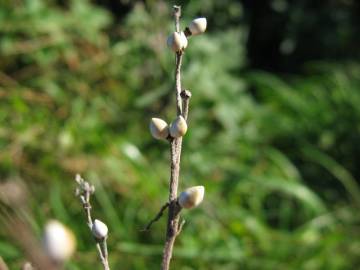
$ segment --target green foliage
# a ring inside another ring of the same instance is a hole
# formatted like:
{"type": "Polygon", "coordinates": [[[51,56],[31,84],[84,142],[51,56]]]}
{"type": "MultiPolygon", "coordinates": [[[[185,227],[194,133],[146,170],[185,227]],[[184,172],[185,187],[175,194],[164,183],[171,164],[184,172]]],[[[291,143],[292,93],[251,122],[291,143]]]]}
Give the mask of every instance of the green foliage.
{"type": "MultiPolygon", "coordinates": [[[[152,140],[147,128],[151,116],[161,116],[170,122],[175,114],[173,87],[174,56],[166,47],[166,36],[173,27],[168,5],[162,2],[136,3],[130,13],[117,25],[109,13],[85,0],[68,1],[67,7],[60,7],[53,1],[5,1],[0,7],[0,174],[5,181],[20,178],[28,185],[32,227],[38,237],[47,218],[56,218],[69,225],[77,234],[79,249],[67,269],[91,269],[98,263],[94,245],[87,228],[80,204],[74,196],[74,175],[78,172],[97,186],[93,208],[94,216],[108,223],[110,233],[109,244],[110,262],[114,269],[159,269],[165,233],[165,220],[156,223],[148,234],[140,231],[167,199],[169,168],[167,144],[152,140]]],[[[358,241],[360,192],[357,179],[360,175],[356,162],[360,152],[358,142],[360,138],[360,68],[357,64],[336,66],[326,63],[309,66],[306,76],[281,78],[271,74],[252,70],[244,72],[245,58],[246,26],[223,27],[225,18],[220,21],[204,35],[190,38],[183,65],[183,86],[192,91],[189,130],[184,141],[180,189],[196,184],[206,186],[205,201],[202,208],[184,212],[186,224],[176,244],[173,269],[351,269],[359,263],[360,247],[358,241]]],[[[0,254],[13,268],[18,267],[24,256],[21,248],[8,237],[0,224],[0,254]]],[[[226,4],[199,4],[194,0],[184,7],[184,25],[196,14],[202,12],[210,18],[225,13],[226,4]]],[[[231,3],[231,18],[241,15],[241,5],[231,3]]]]}

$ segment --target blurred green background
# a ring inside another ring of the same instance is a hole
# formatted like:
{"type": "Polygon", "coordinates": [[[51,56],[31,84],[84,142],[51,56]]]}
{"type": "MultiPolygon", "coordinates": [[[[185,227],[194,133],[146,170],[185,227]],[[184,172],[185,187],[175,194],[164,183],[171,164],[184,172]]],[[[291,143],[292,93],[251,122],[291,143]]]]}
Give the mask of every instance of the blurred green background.
{"type": "MultiPolygon", "coordinates": [[[[183,28],[196,16],[208,17],[207,34],[190,38],[183,63],[183,86],[192,91],[189,120],[189,130],[184,140],[180,189],[194,185],[204,185],[206,189],[205,201],[198,209],[182,212],[186,223],[176,245],[172,268],[181,270],[200,269],[359,269],[360,265],[360,63],[360,2],[352,0],[313,1],[309,0],[237,1],[232,0],[210,1],[182,1],[183,15],[181,24],[183,28]]],[[[153,140],[148,130],[149,118],[156,116],[170,121],[176,116],[173,89],[174,56],[166,46],[166,36],[173,30],[172,3],[164,1],[85,0],[0,0],[0,190],[3,196],[0,209],[14,211],[4,197],[6,184],[23,182],[26,186],[26,217],[38,238],[47,219],[55,218],[66,224],[75,232],[78,242],[78,251],[67,265],[67,269],[101,269],[79,200],[74,195],[76,172],[97,186],[93,204],[93,215],[109,224],[109,241],[110,263],[113,269],[159,269],[165,234],[166,218],[156,223],[148,234],[140,231],[168,199],[169,152],[167,143],[153,140]]],[[[12,269],[18,269],[25,259],[22,246],[6,233],[6,216],[0,216],[0,254],[12,269]]]]}

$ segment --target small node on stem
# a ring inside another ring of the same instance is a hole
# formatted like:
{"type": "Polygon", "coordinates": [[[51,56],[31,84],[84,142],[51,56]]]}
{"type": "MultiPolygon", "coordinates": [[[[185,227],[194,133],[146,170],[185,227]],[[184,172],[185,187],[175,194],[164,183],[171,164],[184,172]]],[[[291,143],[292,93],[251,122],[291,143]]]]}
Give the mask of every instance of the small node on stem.
{"type": "Polygon", "coordinates": [[[184,31],[185,36],[188,37],[192,35],[191,31],[190,31],[189,27],[186,27],[184,31]]]}
{"type": "Polygon", "coordinates": [[[178,202],[181,207],[189,209],[196,207],[203,201],[205,190],[204,186],[195,186],[189,188],[182,192],[181,193],[178,198],[178,202]]]}
{"type": "Polygon", "coordinates": [[[185,99],[190,99],[192,95],[190,91],[188,90],[184,90],[186,89],[182,90],[180,94],[182,99],[187,100],[185,99]]]}

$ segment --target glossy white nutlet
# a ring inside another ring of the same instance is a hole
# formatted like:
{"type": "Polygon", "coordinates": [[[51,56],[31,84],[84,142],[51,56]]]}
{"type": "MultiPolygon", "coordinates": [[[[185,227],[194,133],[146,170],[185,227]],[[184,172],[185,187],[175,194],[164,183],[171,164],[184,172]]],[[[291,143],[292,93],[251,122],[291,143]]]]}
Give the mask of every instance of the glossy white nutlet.
{"type": "Polygon", "coordinates": [[[97,219],[95,219],[93,223],[92,230],[92,232],[95,238],[99,239],[103,239],[107,237],[108,233],[108,228],[106,224],[101,221],[97,219]]]}
{"type": "Polygon", "coordinates": [[[188,45],[188,40],[184,32],[182,32],[184,31],[180,32],[180,36],[181,40],[182,50],[186,49],[188,45]]]}
{"type": "Polygon", "coordinates": [[[69,259],[74,252],[76,247],[76,240],[74,235],[72,231],[60,222],[56,220],[50,220],[45,226],[43,238],[43,246],[47,255],[55,262],[63,262],[69,259]]]}
{"type": "Polygon", "coordinates": [[[205,190],[204,186],[193,186],[195,187],[191,187],[180,193],[178,200],[179,205],[184,208],[189,208],[187,209],[193,208],[197,206],[203,201],[205,190]]]}
{"type": "Polygon", "coordinates": [[[183,50],[187,47],[188,43],[188,41],[183,31],[179,33],[178,32],[174,32],[168,37],[167,42],[168,47],[172,49],[174,52],[178,52],[183,50]]]}
{"type": "Polygon", "coordinates": [[[171,124],[169,129],[171,137],[177,138],[181,137],[185,135],[187,131],[187,124],[184,118],[180,114],[171,124]]]}
{"type": "Polygon", "coordinates": [[[155,139],[165,139],[168,137],[169,133],[169,127],[167,123],[163,120],[159,118],[152,118],[150,122],[150,131],[152,135],[155,139]]]}
{"type": "Polygon", "coordinates": [[[202,17],[201,18],[197,18],[192,21],[188,27],[192,35],[197,35],[201,34],[205,32],[207,26],[207,22],[206,18],[202,17]]]}

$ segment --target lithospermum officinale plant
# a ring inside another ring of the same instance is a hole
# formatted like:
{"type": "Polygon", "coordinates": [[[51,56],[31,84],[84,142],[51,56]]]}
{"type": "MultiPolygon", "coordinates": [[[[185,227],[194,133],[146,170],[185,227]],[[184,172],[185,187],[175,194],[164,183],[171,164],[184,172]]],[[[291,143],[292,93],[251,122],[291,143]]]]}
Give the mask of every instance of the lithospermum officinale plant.
{"type": "MultiPolygon", "coordinates": [[[[188,37],[198,35],[205,32],[207,23],[206,18],[200,18],[194,19],[188,27],[183,31],[180,30],[180,26],[181,6],[173,6],[173,12],[175,23],[175,31],[168,37],[167,42],[168,47],[175,53],[175,88],[177,116],[169,126],[164,120],[157,118],[152,118],[150,122],[150,132],[155,139],[168,141],[170,145],[170,160],[171,158],[169,189],[169,200],[160,210],[156,217],[145,227],[144,231],[149,230],[152,224],[160,219],[165,210],[168,209],[168,218],[166,235],[161,270],[169,270],[175,240],[181,231],[184,221],[180,222],[180,213],[183,208],[191,209],[197,206],[202,202],[205,191],[203,186],[196,186],[188,188],[178,195],[178,190],[180,167],[180,161],[182,146],[182,137],[186,134],[188,127],[187,122],[189,106],[189,101],[192,93],[188,90],[182,90],[181,85],[181,67],[184,51],[188,45],[188,37]]],[[[77,175],[76,180],[78,186],[76,190],[76,195],[80,198],[87,217],[87,223],[95,239],[99,257],[105,270],[109,270],[108,255],[106,240],[108,235],[108,229],[105,223],[91,217],[91,212],[90,197],[95,192],[95,188],[90,184],[77,175]]]]}
{"type": "Polygon", "coordinates": [[[203,186],[196,186],[188,188],[178,196],[178,190],[180,167],[180,161],[182,146],[182,137],[186,134],[188,127],[187,123],[189,104],[191,93],[189,90],[182,90],[181,83],[181,67],[184,51],[188,45],[188,37],[203,33],[206,29],[206,18],[198,18],[193,20],[189,26],[182,32],[180,26],[181,6],[173,6],[175,25],[175,31],[168,37],[167,42],[168,47],[175,53],[175,87],[177,116],[169,126],[165,121],[159,118],[152,118],[150,124],[150,132],[155,139],[162,139],[168,141],[170,145],[170,152],[171,164],[169,190],[169,200],[161,209],[158,214],[147,226],[144,230],[148,230],[154,222],[158,220],[166,209],[168,209],[168,219],[165,245],[163,251],[162,270],[168,270],[169,268],[175,240],[181,231],[184,221],[180,222],[180,213],[183,208],[192,208],[198,206],[203,200],[205,190],[203,186]]]}

